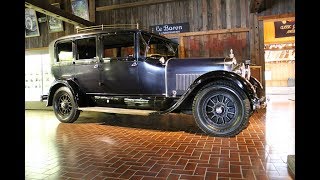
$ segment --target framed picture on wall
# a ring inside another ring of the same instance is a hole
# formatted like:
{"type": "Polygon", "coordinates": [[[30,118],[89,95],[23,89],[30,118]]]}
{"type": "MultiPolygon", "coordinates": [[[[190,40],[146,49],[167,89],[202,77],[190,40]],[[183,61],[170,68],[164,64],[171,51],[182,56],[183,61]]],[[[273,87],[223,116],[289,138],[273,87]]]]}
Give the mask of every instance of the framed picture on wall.
{"type": "MultiPolygon", "coordinates": [[[[47,21],[49,33],[59,32],[64,31],[63,22],[63,21],[58,19],[51,16],[47,16],[47,20],[49,21],[47,21]]],[[[58,3],[53,3],[55,4],[50,4],[58,8],[60,8],[60,4],[58,3]]]]}
{"type": "Polygon", "coordinates": [[[82,18],[86,20],[89,20],[89,16],[88,1],[86,0],[71,0],[72,12],[73,14],[82,18]]]}
{"type": "Polygon", "coordinates": [[[39,28],[36,14],[35,10],[30,8],[25,8],[25,37],[31,37],[40,36],[39,28]]]}

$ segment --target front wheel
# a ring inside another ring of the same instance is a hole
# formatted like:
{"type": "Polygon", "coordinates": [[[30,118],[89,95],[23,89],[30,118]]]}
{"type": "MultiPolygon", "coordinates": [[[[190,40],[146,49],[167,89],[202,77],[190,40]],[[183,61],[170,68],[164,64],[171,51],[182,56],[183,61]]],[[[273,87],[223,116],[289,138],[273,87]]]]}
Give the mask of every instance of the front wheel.
{"type": "Polygon", "coordinates": [[[193,103],[193,114],[195,118],[196,122],[200,129],[206,133],[210,134],[214,136],[234,136],[241,132],[248,125],[249,121],[250,107],[250,103],[246,95],[240,90],[235,86],[229,83],[225,82],[217,82],[209,85],[201,89],[196,96],[193,103]]]}
{"type": "Polygon", "coordinates": [[[64,123],[71,123],[77,120],[79,116],[80,112],[77,108],[77,102],[76,102],[72,93],[69,88],[65,87],[60,87],[55,93],[53,99],[53,108],[55,115],[59,121],[63,122],[64,123]]]}

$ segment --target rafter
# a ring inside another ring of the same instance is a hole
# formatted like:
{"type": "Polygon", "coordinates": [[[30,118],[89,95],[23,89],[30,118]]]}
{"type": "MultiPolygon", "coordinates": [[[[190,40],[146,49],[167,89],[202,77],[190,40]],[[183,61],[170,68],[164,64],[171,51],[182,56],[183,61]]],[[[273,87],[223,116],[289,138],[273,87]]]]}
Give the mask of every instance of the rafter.
{"type": "Polygon", "coordinates": [[[145,1],[140,1],[136,2],[128,3],[119,4],[106,6],[97,7],[96,10],[97,11],[105,11],[117,9],[127,8],[140,6],[149,5],[157,4],[162,3],[177,1],[183,1],[181,0],[143,0],[145,1]]]}
{"type": "Polygon", "coordinates": [[[31,8],[39,12],[53,17],[72,24],[76,26],[82,26],[80,27],[87,26],[93,26],[96,24],[95,23],[88,21],[73,14],[67,12],[49,4],[48,2],[41,0],[25,0],[25,7],[31,8]]]}

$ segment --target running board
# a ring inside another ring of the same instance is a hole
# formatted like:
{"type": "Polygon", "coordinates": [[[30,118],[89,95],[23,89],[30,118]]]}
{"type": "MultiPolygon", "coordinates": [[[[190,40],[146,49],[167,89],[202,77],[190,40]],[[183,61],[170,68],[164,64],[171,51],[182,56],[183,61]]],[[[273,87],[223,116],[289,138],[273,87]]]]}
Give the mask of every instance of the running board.
{"type": "Polygon", "coordinates": [[[78,110],[85,111],[103,112],[108,113],[123,114],[136,115],[140,115],[147,116],[156,112],[158,111],[147,110],[129,109],[118,108],[100,107],[80,107],[82,108],[78,108],[78,110]]]}

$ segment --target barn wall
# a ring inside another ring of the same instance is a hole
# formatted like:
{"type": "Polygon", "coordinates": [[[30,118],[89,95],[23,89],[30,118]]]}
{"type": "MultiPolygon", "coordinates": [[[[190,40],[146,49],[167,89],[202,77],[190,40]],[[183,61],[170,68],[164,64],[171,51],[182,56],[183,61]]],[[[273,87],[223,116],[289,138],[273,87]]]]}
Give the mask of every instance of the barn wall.
{"type": "MultiPolygon", "coordinates": [[[[263,22],[260,17],[285,14],[295,12],[295,0],[266,0],[263,2],[266,9],[259,13],[250,13],[250,4],[252,0],[178,0],[171,2],[111,10],[107,11],[96,11],[95,20],[97,24],[130,24],[139,23],[141,28],[149,29],[149,26],[156,25],[177,23],[188,22],[190,26],[190,32],[208,32],[208,33],[176,35],[167,36],[173,38],[177,38],[181,45],[180,50],[182,57],[191,57],[198,56],[202,57],[217,56],[228,56],[232,48],[237,60],[251,59],[252,65],[261,66],[263,72],[264,72],[263,27],[263,22]]],[[[57,33],[48,33],[47,23],[39,23],[40,37],[25,38],[25,49],[33,48],[46,47],[52,40],[61,36],[74,33],[74,26],[64,22],[65,31],[57,33]]],[[[95,0],[95,7],[137,2],[139,0],[95,0]]],[[[70,0],[49,0],[50,3],[59,2],[64,10],[71,12],[70,0]]],[[[261,74],[264,80],[264,73],[261,74]]],[[[38,17],[42,15],[37,13],[38,17]]]]}

